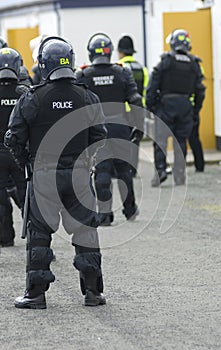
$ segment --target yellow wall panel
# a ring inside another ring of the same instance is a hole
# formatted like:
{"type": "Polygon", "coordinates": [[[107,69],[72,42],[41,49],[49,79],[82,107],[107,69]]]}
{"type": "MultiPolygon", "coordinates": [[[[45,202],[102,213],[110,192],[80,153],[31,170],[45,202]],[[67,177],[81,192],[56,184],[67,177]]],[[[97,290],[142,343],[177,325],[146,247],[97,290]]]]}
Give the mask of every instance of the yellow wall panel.
{"type": "Polygon", "coordinates": [[[32,54],[29,45],[30,40],[39,35],[39,31],[38,26],[36,27],[30,28],[12,29],[8,29],[7,34],[7,38],[8,46],[9,46],[19,51],[23,58],[24,64],[26,66],[30,73],[31,73],[31,68],[33,65],[32,54]]]}
{"type": "Polygon", "coordinates": [[[200,115],[201,119],[200,130],[200,135],[204,150],[205,149],[215,149],[216,147],[214,125],[214,108],[213,85],[213,76],[212,53],[212,40],[211,17],[210,9],[205,9],[194,12],[184,12],[180,13],[174,12],[163,14],[164,38],[164,50],[169,52],[170,48],[169,45],[165,42],[166,37],[175,29],[182,28],[186,30],[190,33],[192,49],[191,53],[198,56],[203,60],[202,65],[205,77],[204,83],[206,87],[206,97],[200,115]]]}

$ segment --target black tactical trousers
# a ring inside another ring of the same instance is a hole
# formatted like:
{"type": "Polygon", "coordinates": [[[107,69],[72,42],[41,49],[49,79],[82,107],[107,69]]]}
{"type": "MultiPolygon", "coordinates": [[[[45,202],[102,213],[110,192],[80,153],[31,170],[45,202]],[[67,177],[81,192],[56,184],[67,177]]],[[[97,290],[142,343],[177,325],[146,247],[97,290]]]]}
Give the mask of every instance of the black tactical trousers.
{"type": "Polygon", "coordinates": [[[163,169],[165,172],[167,164],[166,160],[167,152],[167,142],[169,137],[173,137],[174,160],[173,171],[174,177],[184,174],[185,166],[185,161],[187,149],[186,146],[186,141],[190,135],[192,129],[193,123],[193,110],[190,102],[183,97],[179,96],[175,98],[171,97],[165,97],[162,101],[162,105],[157,109],[155,123],[155,131],[154,154],[155,166],[158,173],[160,173],[163,169]]]}
{"type": "Polygon", "coordinates": [[[194,159],[194,163],[196,170],[202,172],[204,169],[205,164],[202,146],[201,142],[199,138],[199,124],[195,124],[197,125],[194,125],[190,136],[188,140],[193,153],[194,159]]]}
{"type": "Polygon", "coordinates": [[[124,207],[123,212],[127,218],[133,215],[136,210],[135,198],[133,184],[133,180],[132,176],[131,167],[129,163],[116,159],[111,160],[107,160],[102,162],[96,166],[95,179],[95,185],[98,201],[98,209],[100,213],[112,214],[112,167],[114,168],[114,172],[116,177],[118,181],[118,186],[122,202],[124,207]]]}
{"type": "Polygon", "coordinates": [[[122,202],[124,207],[123,212],[127,219],[129,218],[135,213],[137,208],[135,202],[135,198],[131,168],[131,154],[130,127],[126,125],[114,124],[108,124],[106,125],[108,132],[108,139],[104,147],[99,150],[97,154],[97,162],[95,174],[95,185],[98,201],[98,207],[99,213],[106,213],[113,216],[112,209],[112,180],[113,172],[118,181],[118,186],[122,202]]]}
{"type": "Polygon", "coordinates": [[[74,260],[74,265],[81,275],[81,284],[82,294],[87,288],[87,283],[88,279],[94,279],[94,285],[100,286],[98,291],[102,293],[101,255],[97,230],[98,222],[94,192],[91,186],[91,178],[88,168],[75,168],[72,175],[72,169],[65,169],[55,170],[49,167],[35,172],[31,183],[30,196],[30,203],[29,222],[27,246],[27,290],[38,289],[44,291],[48,289],[51,282],[55,281],[55,277],[49,268],[53,257],[53,253],[50,247],[51,241],[51,235],[59,229],[60,217],[67,233],[72,235],[72,243],[75,247],[76,253],[74,260]],[[57,182],[54,184],[53,179],[57,182]]]}

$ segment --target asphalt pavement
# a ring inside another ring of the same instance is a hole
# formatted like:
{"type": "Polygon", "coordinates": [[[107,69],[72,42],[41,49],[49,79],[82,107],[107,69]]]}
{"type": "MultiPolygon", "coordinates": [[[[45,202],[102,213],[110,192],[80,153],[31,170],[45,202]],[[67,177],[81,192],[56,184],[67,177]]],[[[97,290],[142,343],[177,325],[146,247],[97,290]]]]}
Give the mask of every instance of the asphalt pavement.
{"type": "Polygon", "coordinates": [[[93,308],[83,306],[83,301],[79,287],[78,274],[72,264],[74,253],[70,238],[61,227],[53,237],[53,246],[57,259],[50,267],[57,278],[47,293],[47,310],[26,310],[16,309],[13,304],[15,297],[23,294],[25,286],[25,241],[20,238],[21,228],[21,218],[18,209],[14,206],[14,220],[16,231],[16,243],[14,247],[0,249],[0,293],[1,297],[0,312],[0,349],[9,350],[36,350],[40,349],[81,350],[221,350],[221,201],[220,197],[221,179],[221,167],[217,158],[215,162],[207,162],[204,173],[196,173],[192,164],[187,167],[187,186],[174,186],[172,175],[158,188],[151,188],[150,181],[154,172],[152,161],[146,156],[147,148],[151,152],[151,145],[144,144],[139,167],[139,174],[134,181],[137,200],[141,213],[134,222],[127,222],[123,215],[116,180],[114,180],[114,209],[115,219],[112,226],[99,229],[103,258],[103,272],[107,305],[93,308]]]}

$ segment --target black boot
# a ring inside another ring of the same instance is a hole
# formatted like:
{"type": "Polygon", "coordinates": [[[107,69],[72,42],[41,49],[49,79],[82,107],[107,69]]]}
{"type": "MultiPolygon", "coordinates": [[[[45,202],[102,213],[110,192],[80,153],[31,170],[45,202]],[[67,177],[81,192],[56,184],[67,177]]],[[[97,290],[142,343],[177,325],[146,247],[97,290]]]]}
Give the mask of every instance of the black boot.
{"type": "Polygon", "coordinates": [[[128,221],[134,221],[139,214],[139,210],[136,204],[134,204],[134,206],[130,208],[124,208],[122,211],[122,212],[125,216],[128,221]]]}
{"type": "Polygon", "coordinates": [[[159,187],[161,183],[165,181],[167,178],[167,174],[165,170],[161,170],[163,171],[155,172],[155,174],[152,180],[151,181],[151,186],[154,187],[159,187]]]}
{"type": "Polygon", "coordinates": [[[102,293],[96,294],[92,291],[90,290],[86,290],[86,293],[84,297],[84,305],[87,306],[95,306],[104,305],[106,304],[106,300],[102,293]]]}
{"type": "Polygon", "coordinates": [[[84,305],[87,306],[95,306],[104,305],[106,304],[106,300],[102,293],[98,290],[103,290],[103,282],[102,275],[99,277],[95,276],[84,275],[84,274],[80,272],[80,280],[81,290],[84,296],[84,305]]]}
{"type": "Polygon", "coordinates": [[[43,289],[38,286],[35,286],[34,288],[28,291],[27,289],[24,295],[24,296],[17,297],[14,304],[16,308],[29,309],[45,309],[47,308],[45,296],[45,291],[44,293],[43,289]]]}
{"type": "Polygon", "coordinates": [[[111,226],[112,221],[113,223],[114,217],[112,212],[109,213],[105,214],[98,213],[100,214],[98,214],[99,216],[100,226],[111,226]]]}

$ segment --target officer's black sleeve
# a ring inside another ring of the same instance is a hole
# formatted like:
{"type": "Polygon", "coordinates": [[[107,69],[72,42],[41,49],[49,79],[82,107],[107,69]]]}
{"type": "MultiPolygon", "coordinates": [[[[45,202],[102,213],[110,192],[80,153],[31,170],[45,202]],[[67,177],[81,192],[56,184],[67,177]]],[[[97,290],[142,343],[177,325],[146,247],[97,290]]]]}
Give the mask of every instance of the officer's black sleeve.
{"type": "Polygon", "coordinates": [[[198,115],[200,110],[202,107],[203,102],[205,98],[205,87],[203,83],[204,77],[201,70],[200,66],[196,61],[196,68],[197,76],[195,92],[194,105],[194,114],[197,115],[198,115]]]}
{"type": "Polygon", "coordinates": [[[84,71],[80,68],[78,68],[75,72],[75,77],[76,83],[80,84],[84,84],[87,85],[87,80],[84,75],[83,72],[84,71]]]}
{"type": "Polygon", "coordinates": [[[33,82],[26,67],[24,65],[20,67],[19,74],[18,79],[19,77],[19,83],[23,84],[27,86],[29,86],[33,84],[33,82]]]}
{"type": "Polygon", "coordinates": [[[88,89],[86,91],[86,102],[89,107],[88,106],[89,122],[90,126],[89,131],[89,145],[94,144],[93,150],[92,153],[96,153],[97,149],[101,147],[105,144],[105,140],[107,136],[107,130],[104,123],[105,119],[101,104],[99,99],[98,96],[88,89]],[[99,142],[99,145],[94,143],[96,143],[99,142]]]}
{"type": "Polygon", "coordinates": [[[37,113],[38,107],[38,101],[36,96],[30,91],[22,95],[12,111],[9,120],[9,126],[8,124],[9,130],[6,132],[13,137],[13,140],[16,140],[10,148],[15,148],[19,145],[20,148],[25,149],[29,134],[29,124],[35,117],[37,113]]]}
{"type": "Polygon", "coordinates": [[[154,112],[159,101],[160,84],[161,80],[162,65],[161,61],[157,66],[154,67],[152,73],[151,73],[147,89],[146,100],[146,105],[148,110],[152,112],[154,112]]]}

